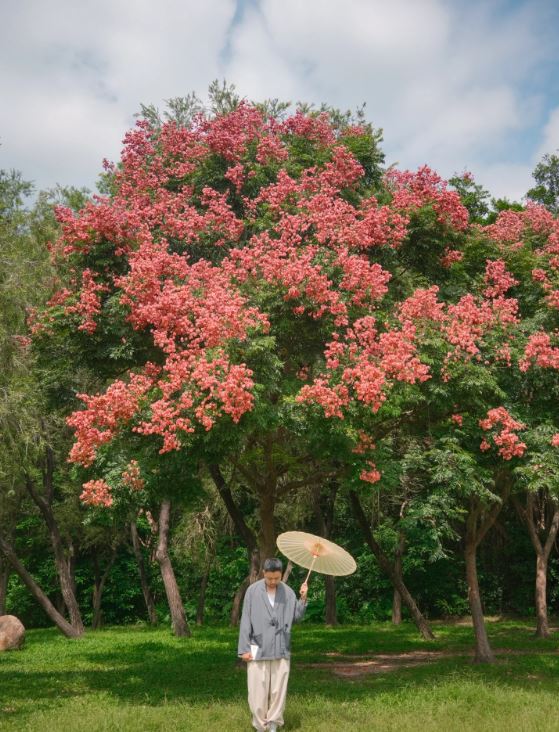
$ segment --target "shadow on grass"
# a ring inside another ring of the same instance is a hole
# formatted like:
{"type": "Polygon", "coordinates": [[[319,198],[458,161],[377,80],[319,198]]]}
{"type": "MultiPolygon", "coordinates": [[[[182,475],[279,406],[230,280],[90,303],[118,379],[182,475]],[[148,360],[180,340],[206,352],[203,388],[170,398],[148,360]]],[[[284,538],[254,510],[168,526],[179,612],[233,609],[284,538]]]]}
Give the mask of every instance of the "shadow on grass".
{"type": "MultiPolygon", "coordinates": [[[[176,639],[165,629],[115,628],[95,633],[89,633],[78,641],[68,641],[51,630],[30,631],[26,650],[0,657],[0,710],[9,708],[11,714],[24,716],[39,707],[53,708],[70,698],[92,697],[117,699],[119,703],[155,706],[170,703],[205,705],[216,703],[236,703],[246,698],[246,670],[236,663],[236,631],[226,628],[206,628],[196,631],[193,639],[176,639]]],[[[306,626],[297,629],[289,694],[346,702],[381,693],[397,698],[403,687],[430,688],[450,681],[464,679],[513,688],[528,688],[536,679],[556,694],[559,675],[559,656],[553,655],[557,648],[556,640],[531,642],[531,629],[524,624],[509,623],[489,629],[495,646],[527,649],[531,655],[501,657],[494,666],[476,666],[471,663],[472,636],[470,627],[437,626],[439,639],[433,643],[423,641],[412,626],[347,627],[334,629],[306,626]],[[329,669],[308,669],[303,665],[317,661],[334,661],[329,653],[368,655],[428,649],[457,651],[458,656],[441,658],[423,665],[343,680],[334,676],[329,669]]],[[[301,727],[301,720],[290,717],[290,728],[301,727]]]]}

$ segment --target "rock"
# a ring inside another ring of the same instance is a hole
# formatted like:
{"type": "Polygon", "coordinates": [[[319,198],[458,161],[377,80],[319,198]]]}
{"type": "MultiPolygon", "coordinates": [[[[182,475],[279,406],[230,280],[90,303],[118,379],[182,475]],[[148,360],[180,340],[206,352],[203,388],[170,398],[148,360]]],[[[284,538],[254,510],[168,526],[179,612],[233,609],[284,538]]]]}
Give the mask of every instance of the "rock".
{"type": "Polygon", "coordinates": [[[19,619],[12,615],[4,615],[0,617],[0,651],[22,649],[25,637],[25,628],[19,619]]]}

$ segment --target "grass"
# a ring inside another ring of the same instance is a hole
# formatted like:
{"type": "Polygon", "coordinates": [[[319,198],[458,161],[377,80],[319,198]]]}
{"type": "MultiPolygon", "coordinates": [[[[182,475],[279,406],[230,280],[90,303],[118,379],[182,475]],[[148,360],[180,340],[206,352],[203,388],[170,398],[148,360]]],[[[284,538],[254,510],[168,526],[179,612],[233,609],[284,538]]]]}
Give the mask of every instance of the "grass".
{"type": "MultiPolygon", "coordinates": [[[[469,627],[447,624],[434,625],[438,640],[427,644],[410,624],[395,627],[388,624],[330,629],[306,624],[296,629],[285,729],[301,732],[337,732],[364,730],[418,730],[428,732],[461,730],[522,731],[559,730],[557,703],[559,688],[559,637],[546,641],[534,640],[530,623],[507,621],[488,624],[493,648],[514,651],[498,654],[496,665],[478,667],[471,662],[472,635],[469,627]],[[331,652],[372,658],[376,654],[403,653],[427,650],[447,651],[445,655],[423,664],[349,678],[340,678],[332,670],[342,660],[331,652]],[[330,664],[325,668],[312,668],[313,663],[330,664]]],[[[0,654],[0,729],[67,732],[185,730],[247,732],[251,729],[247,703],[245,671],[235,664],[236,632],[228,628],[196,628],[193,639],[175,639],[167,628],[154,629],[128,626],[87,633],[81,640],[69,641],[53,630],[29,630],[24,651],[0,654]]]]}

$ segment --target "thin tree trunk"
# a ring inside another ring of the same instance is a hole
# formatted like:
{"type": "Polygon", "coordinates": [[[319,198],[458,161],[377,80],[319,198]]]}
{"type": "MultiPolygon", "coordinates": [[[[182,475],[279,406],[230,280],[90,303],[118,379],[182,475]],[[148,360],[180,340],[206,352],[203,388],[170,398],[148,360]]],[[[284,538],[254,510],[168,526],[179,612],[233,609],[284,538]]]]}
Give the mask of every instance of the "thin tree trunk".
{"type": "Polygon", "coordinates": [[[500,471],[495,478],[495,486],[500,489],[501,501],[496,503],[487,511],[478,499],[472,498],[468,515],[466,520],[465,551],[466,576],[468,588],[468,597],[473,625],[475,641],[475,653],[474,662],[479,663],[490,663],[494,661],[494,655],[490,646],[485,625],[477,572],[477,549],[489,530],[494,524],[504,504],[510,493],[511,485],[510,475],[504,471],[500,471]]]}
{"type": "MultiPolygon", "coordinates": [[[[335,482],[330,484],[330,490],[324,495],[319,486],[313,486],[313,507],[320,534],[327,539],[330,537],[333,527],[334,513],[334,508],[338,486],[335,482]]],[[[325,624],[328,626],[337,626],[336,590],[335,578],[331,575],[324,575],[325,589],[325,624]]]]}
{"type": "Polygon", "coordinates": [[[288,580],[293,568],[293,564],[291,560],[288,560],[288,562],[282,576],[282,582],[287,583],[288,580]]]}
{"type": "Polygon", "coordinates": [[[537,554],[536,567],[535,600],[537,625],[535,635],[539,638],[549,638],[550,634],[548,622],[547,603],[547,574],[548,558],[541,554],[537,554]]]}
{"type": "MultiPolygon", "coordinates": [[[[534,493],[528,492],[525,510],[516,498],[514,504],[521,518],[526,524],[536,555],[535,603],[536,613],[536,628],[535,637],[540,638],[549,638],[550,634],[548,621],[547,600],[547,580],[548,560],[559,530],[559,504],[554,501],[548,501],[554,510],[546,539],[543,545],[538,532],[538,528],[535,518],[536,507],[535,503],[536,497],[534,493]]],[[[546,495],[541,498],[544,502],[542,511],[545,511],[546,495]]],[[[542,526],[545,530],[545,516],[542,526]]]]}
{"type": "Polygon", "coordinates": [[[270,486],[263,489],[259,495],[259,503],[258,510],[260,522],[260,529],[258,537],[260,552],[260,565],[262,566],[266,558],[275,557],[277,553],[276,544],[275,522],[274,517],[276,497],[275,496],[275,486],[270,486]]]}
{"type": "Polygon", "coordinates": [[[100,574],[98,560],[96,554],[94,559],[95,577],[93,592],[93,611],[92,630],[99,630],[102,625],[102,596],[106,581],[113,566],[116,558],[116,549],[114,549],[109,562],[105,570],[101,576],[100,574]]]}
{"type": "Polygon", "coordinates": [[[435,637],[427,621],[420,611],[418,607],[402,579],[395,573],[393,564],[384,552],[381,547],[375,539],[372,531],[367,520],[358,497],[354,491],[350,491],[350,499],[354,513],[364,535],[365,539],[371,550],[377,559],[381,568],[391,580],[395,589],[400,593],[402,600],[408,608],[413,621],[424,639],[431,640],[435,637]]]}
{"type": "MultiPolygon", "coordinates": [[[[238,534],[243,540],[247,548],[249,567],[249,584],[255,582],[260,574],[261,562],[257,539],[254,533],[247,524],[242,513],[236,503],[218,464],[208,465],[208,470],[221,497],[238,534]]],[[[246,588],[244,580],[234,597],[230,620],[231,625],[235,626],[239,624],[242,602],[246,588]]]]}
{"type": "Polygon", "coordinates": [[[475,654],[474,661],[477,663],[492,663],[495,659],[489,641],[485,624],[477,573],[477,544],[474,542],[467,542],[465,552],[466,574],[468,589],[468,597],[474,630],[475,640],[475,654]]]}
{"type": "Polygon", "coordinates": [[[174,635],[180,637],[191,636],[191,632],[187,622],[184,607],[168,551],[168,541],[171,503],[169,499],[164,499],[161,504],[159,519],[159,538],[156,553],[156,558],[159,564],[170,611],[174,635]]]}
{"type": "Polygon", "coordinates": [[[231,611],[230,620],[231,625],[234,627],[238,625],[240,621],[242,604],[248,586],[254,582],[258,578],[260,571],[260,553],[256,544],[250,556],[250,571],[248,576],[243,581],[237,590],[234,597],[231,611]]]}
{"type": "Polygon", "coordinates": [[[233,601],[230,618],[230,624],[234,627],[238,625],[240,621],[242,603],[247,589],[251,583],[249,574],[243,581],[237,590],[233,599],[233,601]]]}
{"type": "Polygon", "coordinates": [[[198,601],[197,607],[196,622],[197,626],[203,626],[205,607],[206,592],[209,578],[210,570],[210,564],[205,569],[202,579],[198,601]]]}
{"type": "Polygon", "coordinates": [[[402,621],[402,603],[401,596],[398,590],[394,589],[393,593],[392,614],[392,623],[395,625],[400,625],[402,621]]]}
{"type": "Polygon", "coordinates": [[[4,557],[0,555],[0,616],[5,615],[6,613],[6,605],[7,589],[10,571],[9,563],[4,557]]]}
{"type": "MultiPolygon", "coordinates": [[[[83,633],[84,627],[80,611],[73,588],[73,581],[59,528],[52,508],[51,501],[38,493],[31,479],[28,475],[25,482],[29,494],[39,509],[44,519],[48,529],[54,554],[55,563],[62,595],[69,614],[71,624],[75,627],[78,633],[83,633]]],[[[47,458],[47,467],[45,473],[45,479],[47,495],[52,494],[52,473],[54,469],[51,458],[47,458]]],[[[51,454],[49,449],[46,454],[51,454]]]]}
{"type": "Polygon", "coordinates": [[[141,587],[148,615],[149,622],[153,626],[157,625],[158,620],[154,602],[146,572],[144,558],[141,550],[136,521],[134,519],[131,523],[131,534],[133,550],[140,576],[141,587]]]}
{"type": "MultiPolygon", "coordinates": [[[[395,554],[394,569],[395,575],[398,576],[403,582],[403,577],[402,558],[405,546],[405,537],[403,533],[400,533],[399,539],[395,554]]],[[[402,621],[402,599],[399,591],[395,588],[393,593],[392,616],[392,624],[399,625],[402,621]]]]}
{"type": "Polygon", "coordinates": [[[70,638],[77,638],[82,634],[59,613],[49,599],[36,582],[17,557],[11,545],[0,535],[0,550],[3,552],[13,569],[18,575],[27,588],[43,609],[52,622],[59,628],[64,635],[70,638]]]}

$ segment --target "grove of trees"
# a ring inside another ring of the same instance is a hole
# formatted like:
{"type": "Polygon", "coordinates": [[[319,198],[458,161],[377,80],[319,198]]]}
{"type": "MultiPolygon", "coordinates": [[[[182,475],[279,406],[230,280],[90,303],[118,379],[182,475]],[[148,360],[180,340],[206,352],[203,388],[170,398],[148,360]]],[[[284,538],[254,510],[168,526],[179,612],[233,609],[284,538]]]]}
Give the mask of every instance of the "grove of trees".
{"type": "Polygon", "coordinates": [[[429,619],[472,613],[476,661],[493,661],[484,621],[485,613],[534,613],[538,637],[549,636],[548,605],[557,610],[559,586],[556,537],[559,527],[559,231],[554,156],[547,156],[534,173],[538,186],[525,204],[495,201],[466,172],[446,182],[426,166],[411,172],[385,167],[381,134],[359,113],[240,100],[230,88],[213,86],[209,110],[194,97],[172,101],[164,116],[149,106],[125,139],[120,161],[105,165],[98,196],[74,188],[40,193],[29,207],[30,186],[17,173],[0,175],[0,382],[0,614],[9,610],[35,625],[50,619],[66,636],[79,637],[87,624],[169,620],[176,635],[190,635],[192,622],[236,622],[245,588],[258,577],[263,559],[276,554],[275,539],[283,529],[311,530],[341,543],[357,557],[359,570],[353,578],[313,580],[309,617],[332,624],[409,616],[425,639],[432,637],[429,619]]]}

